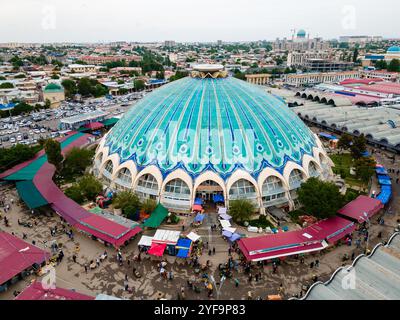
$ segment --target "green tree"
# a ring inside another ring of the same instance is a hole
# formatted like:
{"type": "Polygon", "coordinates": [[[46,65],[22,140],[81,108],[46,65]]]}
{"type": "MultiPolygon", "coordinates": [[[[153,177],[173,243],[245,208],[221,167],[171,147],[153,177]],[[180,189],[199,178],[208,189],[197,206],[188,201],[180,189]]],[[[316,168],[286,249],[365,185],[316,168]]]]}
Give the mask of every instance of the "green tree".
{"type": "Polygon", "coordinates": [[[61,151],[61,146],[59,142],[55,140],[51,139],[47,139],[44,145],[45,150],[47,157],[48,162],[54,165],[55,166],[57,171],[61,169],[63,158],[61,151]]]}
{"type": "Polygon", "coordinates": [[[302,183],[300,187],[297,192],[299,201],[304,207],[304,211],[313,216],[321,219],[329,217],[336,215],[336,213],[344,204],[344,197],[340,194],[339,189],[336,185],[330,182],[321,181],[317,178],[313,177],[307,180],[306,182],[302,183]]]}
{"type": "Polygon", "coordinates": [[[20,144],[15,145],[9,148],[0,148],[0,173],[18,164],[28,160],[32,159],[35,155],[41,148],[40,146],[31,147],[20,144]]]}
{"type": "Polygon", "coordinates": [[[171,82],[175,81],[188,76],[188,72],[179,70],[177,70],[175,74],[175,75],[170,77],[169,80],[171,82]]]}
{"type": "Polygon", "coordinates": [[[157,202],[153,199],[146,199],[142,204],[142,209],[145,213],[150,214],[154,211],[157,205],[157,202]]]}
{"type": "Polygon", "coordinates": [[[364,135],[362,133],[361,135],[354,138],[353,141],[352,145],[350,147],[351,152],[352,156],[354,159],[358,159],[362,157],[363,154],[366,150],[366,139],[364,135]]]}
{"type": "Polygon", "coordinates": [[[393,72],[400,72],[400,60],[398,59],[392,59],[387,68],[388,71],[393,72]]]}
{"type": "Polygon", "coordinates": [[[386,70],[388,67],[387,62],[384,60],[378,60],[377,62],[376,60],[375,67],[376,69],[381,70],[386,70]]]}
{"type": "Polygon", "coordinates": [[[92,163],[92,159],[94,155],[94,151],[82,148],[73,147],[66,155],[63,165],[62,175],[67,178],[71,178],[83,174],[88,166],[92,163]]]}
{"type": "Polygon", "coordinates": [[[61,83],[65,90],[65,93],[66,97],[70,98],[77,93],[77,89],[76,82],[73,80],[65,79],[67,80],[63,80],[62,83],[61,83]]]}
{"type": "Polygon", "coordinates": [[[344,133],[340,138],[338,142],[338,147],[345,150],[350,148],[352,143],[353,139],[351,135],[347,133],[344,133]]]}
{"type": "Polygon", "coordinates": [[[5,83],[0,84],[0,89],[9,89],[14,88],[14,85],[13,84],[9,82],[5,82],[5,83]]]}
{"type": "Polygon", "coordinates": [[[51,79],[56,80],[60,78],[59,75],[55,74],[52,74],[51,79]]]}
{"type": "Polygon", "coordinates": [[[89,96],[92,92],[92,86],[89,78],[82,78],[80,79],[79,79],[77,87],[78,91],[78,93],[82,95],[83,96],[89,96]]]}
{"type": "Polygon", "coordinates": [[[134,88],[139,91],[143,90],[145,87],[145,82],[142,80],[135,80],[134,83],[134,88]]]}
{"type": "Polygon", "coordinates": [[[81,188],[80,190],[79,184],[74,184],[74,185],[70,187],[65,190],[65,195],[71,199],[79,204],[83,204],[85,200],[85,198],[83,194],[81,188]]]}
{"type": "Polygon", "coordinates": [[[255,213],[256,209],[254,204],[250,201],[246,199],[240,199],[236,200],[230,201],[229,206],[229,212],[235,222],[243,222],[250,219],[253,214],[255,213]]]}
{"type": "Polygon", "coordinates": [[[45,107],[44,105],[45,109],[47,109],[51,107],[51,101],[48,99],[46,99],[45,102],[45,107]]]}
{"type": "Polygon", "coordinates": [[[139,199],[137,195],[134,193],[130,191],[122,191],[117,194],[113,201],[114,208],[121,209],[123,215],[127,217],[132,215],[136,213],[137,211],[141,209],[141,204],[139,199]]]}
{"type": "Polygon", "coordinates": [[[371,178],[375,173],[376,162],[375,161],[372,157],[361,157],[355,161],[354,166],[356,174],[356,177],[360,179],[363,182],[364,186],[368,184],[371,178]]]}
{"type": "Polygon", "coordinates": [[[85,174],[79,181],[79,187],[82,193],[87,200],[91,201],[95,201],[96,197],[102,192],[103,188],[102,183],[94,176],[90,174],[85,174]]]}
{"type": "Polygon", "coordinates": [[[353,52],[353,56],[352,60],[355,64],[357,62],[358,58],[359,52],[358,48],[355,48],[353,52]]]}

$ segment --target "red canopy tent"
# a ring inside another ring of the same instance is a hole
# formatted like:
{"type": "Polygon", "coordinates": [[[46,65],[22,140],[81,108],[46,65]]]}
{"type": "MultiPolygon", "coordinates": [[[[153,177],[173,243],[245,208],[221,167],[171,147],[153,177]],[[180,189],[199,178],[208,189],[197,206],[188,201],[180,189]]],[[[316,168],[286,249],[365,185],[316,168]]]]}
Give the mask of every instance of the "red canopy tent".
{"type": "Polygon", "coordinates": [[[70,290],[56,287],[56,288],[45,289],[40,282],[35,281],[30,285],[21,293],[14,300],[94,300],[94,297],[86,295],[70,290]]]}
{"type": "Polygon", "coordinates": [[[0,231],[0,285],[1,285],[11,279],[25,270],[30,269],[35,264],[40,265],[51,257],[49,253],[6,232],[0,231]]]}
{"type": "Polygon", "coordinates": [[[88,123],[84,125],[84,127],[92,130],[96,130],[104,127],[104,125],[102,123],[98,122],[90,122],[92,123],[88,123]]]}
{"type": "Polygon", "coordinates": [[[149,254],[159,257],[163,256],[165,250],[167,246],[167,244],[165,243],[159,244],[161,243],[155,243],[153,242],[150,249],[148,251],[149,254]]]}
{"type": "Polygon", "coordinates": [[[204,208],[200,205],[193,205],[192,210],[195,211],[201,212],[203,209],[204,208]]]}
{"type": "Polygon", "coordinates": [[[384,206],[380,200],[373,198],[367,196],[361,195],[349,203],[339,210],[338,209],[338,214],[343,217],[359,223],[364,222],[366,218],[363,213],[366,213],[368,218],[370,218],[381,210],[384,206]]]}

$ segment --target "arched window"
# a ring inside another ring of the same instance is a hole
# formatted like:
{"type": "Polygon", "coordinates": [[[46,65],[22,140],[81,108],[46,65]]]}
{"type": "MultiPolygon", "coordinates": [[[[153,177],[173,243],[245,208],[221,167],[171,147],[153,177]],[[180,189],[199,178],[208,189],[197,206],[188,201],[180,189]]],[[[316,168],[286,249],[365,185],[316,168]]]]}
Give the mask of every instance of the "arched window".
{"type": "Polygon", "coordinates": [[[106,163],[104,171],[110,174],[112,174],[113,170],[113,164],[111,160],[110,160],[106,163]]]}
{"type": "Polygon", "coordinates": [[[229,191],[229,195],[231,199],[234,198],[241,198],[252,197],[256,195],[256,191],[254,185],[249,181],[244,179],[240,179],[233,184],[229,191]]]}
{"type": "Polygon", "coordinates": [[[183,180],[179,179],[175,179],[171,181],[167,183],[167,184],[165,187],[165,192],[167,193],[181,195],[186,195],[190,196],[190,190],[186,183],[183,180]]]}
{"type": "Polygon", "coordinates": [[[316,165],[312,160],[309,164],[309,175],[312,177],[318,177],[320,174],[319,170],[318,170],[316,165]]]}
{"type": "Polygon", "coordinates": [[[132,176],[131,171],[127,168],[122,168],[122,169],[118,171],[117,179],[115,181],[116,185],[119,185],[125,188],[130,188],[132,183],[132,176]]]}
{"type": "Polygon", "coordinates": [[[154,190],[158,190],[158,185],[157,181],[153,175],[149,174],[145,174],[140,177],[138,182],[138,186],[148,189],[154,190]]]}
{"type": "Polygon", "coordinates": [[[291,190],[299,188],[304,179],[303,174],[299,169],[294,169],[291,173],[289,177],[289,185],[291,190]]]}
{"type": "Polygon", "coordinates": [[[151,174],[143,174],[139,179],[137,185],[136,190],[135,190],[137,194],[142,200],[148,198],[156,200],[158,199],[158,192],[159,188],[158,183],[155,177],[151,174]]]}
{"type": "Polygon", "coordinates": [[[176,210],[183,211],[187,212],[190,208],[191,193],[189,187],[183,180],[179,179],[174,179],[166,184],[163,192],[161,201],[163,205],[170,209],[176,210]]]}
{"type": "Polygon", "coordinates": [[[262,189],[263,195],[267,195],[279,193],[283,191],[284,191],[283,186],[282,180],[275,176],[269,176],[265,181],[263,184],[262,189]]]}
{"type": "Polygon", "coordinates": [[[262,199],[264,207],[269,208],[267,207],[281,205],[287,202],[286,192],[283,186],[282,180],[275,176],[269,176],[263,184],[262,191],[262,199]]]}
{"type": "Polygon", "coordinates": [[[111,160],[108,160],[106,164],[102,174],[103,175],[102,180],[108,185],[110,185],[112,181],[111,181],[113,170],[113,164],[111,160]]]}
{"type": "Polygon", "coordinates": [[[97,156],[95,160],[95,166],[98,168],[100,168],[101,163],[102,163],[103,154],[101,151],[97,156]]]}

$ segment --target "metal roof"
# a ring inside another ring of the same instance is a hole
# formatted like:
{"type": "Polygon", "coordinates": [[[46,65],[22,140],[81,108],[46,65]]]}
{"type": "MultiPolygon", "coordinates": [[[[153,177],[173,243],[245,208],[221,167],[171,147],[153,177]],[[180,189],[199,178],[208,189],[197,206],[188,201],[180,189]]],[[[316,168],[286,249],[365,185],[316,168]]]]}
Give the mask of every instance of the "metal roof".
{"type": "Polygon", "coordinates": [[[108,113],[104,111],[100,110],[95,110],[95,111],[77,115],[75,116],[70,117],[61,119],[60,122],[64,123],[73,124],[85,121],[88,121],[100,118],[101,117],[106,116],[108,113]]]}
{"type": "Polygon", "coordinates": [[[386,245],[379,244],[375,247],[370,255],[361,255],[356,258],[351,266],[343,267],[336,270],[328,281],[324,283],[320,282],[315,283],[301,300],[396,300],[400,299],[400,233],[394,233],[386,245]]]}

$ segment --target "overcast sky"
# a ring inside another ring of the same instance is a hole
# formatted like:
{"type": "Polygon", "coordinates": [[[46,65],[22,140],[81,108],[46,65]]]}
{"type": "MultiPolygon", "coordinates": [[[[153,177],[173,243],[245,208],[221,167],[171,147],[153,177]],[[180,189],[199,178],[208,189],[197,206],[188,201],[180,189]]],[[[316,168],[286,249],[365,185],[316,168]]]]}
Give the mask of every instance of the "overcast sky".
{"type": "Polygon", "coordinates": [[[321,36],[325,38],[336,38],[342,35],[381,35],[385,37],[400,37],[400,0],[394,0],[261,0],[81,0],[0,0],[0,42],[86,42],[109,41],[154,41],[173,40],[182,42],[203,41],[234,41],[271,40],[277,37],[290,37],[292,29],[305,29],[312,36],[321,36]]]}

